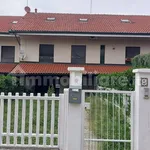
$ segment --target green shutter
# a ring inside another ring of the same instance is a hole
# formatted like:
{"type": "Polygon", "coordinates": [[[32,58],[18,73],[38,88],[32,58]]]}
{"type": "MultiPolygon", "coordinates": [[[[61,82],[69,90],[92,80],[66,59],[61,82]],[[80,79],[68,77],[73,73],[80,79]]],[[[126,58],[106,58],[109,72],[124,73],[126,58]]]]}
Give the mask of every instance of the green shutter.
{"type": "Polygon", "coordinates": [[[100,64],[105,64],[105,45],[101,45],[100,52],[100,64]]]}

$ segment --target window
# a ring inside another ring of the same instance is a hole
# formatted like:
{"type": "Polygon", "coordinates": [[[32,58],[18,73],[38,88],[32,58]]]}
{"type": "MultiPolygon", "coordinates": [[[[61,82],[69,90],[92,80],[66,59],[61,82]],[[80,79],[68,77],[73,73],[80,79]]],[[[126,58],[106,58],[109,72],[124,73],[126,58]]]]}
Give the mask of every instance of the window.
{"type": "Polygon", "coordinates": [[[100,54],[100,64],[105,64],[105,45],[101,45],[100,54]]]}
{"type": "Polygon", "coordinates": [[[14,62],[15,50],[15,46],[2,46],[1,49],[1,62],[7,63],[11,63],[14,62]]]}
{"type": "Polygon", "coordinates": [[[71,63],[80,64],[84,64],[86,61],[86,46],[80,45],[73,45],[72,48],[72,54],[70,55],[72,55],[71,59],[71,63]]]}
{"type": "Polygon", "coordinates": [[[40,44],[40,49],[39,56],[40,54],[39,59],[39,61],[42,62],[49,63],[53,63],[54,59],[54,45],[50,45],[46,44],[48,45],[44,44],[40,44]]]}
{"type": "Polygon", "coordinates": [[[135,57],[135,56],[140,54],[140,47],[126,47],[126,64],[131,64],[131,59],[135,57]]]}

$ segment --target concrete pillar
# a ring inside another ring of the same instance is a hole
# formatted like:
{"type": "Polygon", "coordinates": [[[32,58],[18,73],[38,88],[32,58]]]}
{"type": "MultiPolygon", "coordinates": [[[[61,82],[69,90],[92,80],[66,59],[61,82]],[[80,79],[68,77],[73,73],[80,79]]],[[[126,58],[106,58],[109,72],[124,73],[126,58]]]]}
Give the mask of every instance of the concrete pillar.
{"type": "Polygon", "coordinates": [[[134,107],[134,119],[133,124],[134,138],[133,136],[134,141],[133,144],[134,150],[150,150],[150,69],[136,69],[133,71],[135,74],[135,90],[134,107]]]}
{"type": "MultiPolygon", "coordinates": [[[[63,146],[61,146],[60,150],[83,150],[83,146],[82,139],[83,141],[82,135],[82,131],[83,123],[82,125],[83,119],[82,115],[83,110],[83,106],[82,103],[84,102],[81,102],[81,104],[69,103],[69,89],[65,89],[64,92],[64,99],[63,104],[61,101],[61,106],[63,113],[63,129],[61,129],[64,135],[61,139],[63,139],[63,146]]],[[[84,70],[84,68],[73,68],[75,67],[67,69],[70,71],[70,88],[73,89],[77,90],[78,89],[82,89],[82,73],[84,70]]]]}

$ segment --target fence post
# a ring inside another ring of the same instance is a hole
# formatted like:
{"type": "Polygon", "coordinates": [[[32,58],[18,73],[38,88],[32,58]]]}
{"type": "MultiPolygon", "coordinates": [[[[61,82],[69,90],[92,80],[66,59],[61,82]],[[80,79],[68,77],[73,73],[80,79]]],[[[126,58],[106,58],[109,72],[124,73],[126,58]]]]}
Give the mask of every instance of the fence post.
{"type": "MultiPolygon", "coordinates": [[[[59,119],[60,123],[59,125],[63,124],[62,125],[59,129],[60,135],[59,133],[60,138],[59,145],[60,150],[83,150],[82,147],[82,123],[83,117],[82,119],[83,106],[81,101],[81,103],[77,103],[69,102],[69,90],[75,91],[79,94],[82,88],[82,73],[84,70],[84,68],[72,67],[70,68],[67,69],[71,72],[70,75],[70,90],[69,89],[65,89],[64,92],[64,96],[65,97],[61,96],[60,109],[60,116],[61,118],[59,119]],[[77,82],[79,83],[74,83],[77,82]]],[[[76,100],[76,95],[75,98],[76,100]]]]}
{"type": "Polygon", "coordinates": [[[136,69],[133,71],[135,74],[135,92],[134,109],[134,116],[133,130],[134,132],[133,150],[149,150],[150,148],[150,69],[136,69]]]}
{"type": "Polygon", "coordinates": [[[66,106],[65,101],[64,94],[60,94],[59,97],[60,95],[59,110],[59,114],[58,129],[58,140],[59,138],[58,142],[59,148],[60,150],[64,150],[64,142],[65,128],[65,122],[66,124],[65,117],[65,112],[66,106]]]}
{"type": "Polygon", "coordinates": [[[2,104],[2,100],[0,98],[0,115],[1,113],[0,118],[0,146],[2,143],[2,134],[3,128],[2,130],[3,127],[2,122],[3,124],[3,119],[2,121],[3,117],[2,108],[3,107],[2,104]]]}

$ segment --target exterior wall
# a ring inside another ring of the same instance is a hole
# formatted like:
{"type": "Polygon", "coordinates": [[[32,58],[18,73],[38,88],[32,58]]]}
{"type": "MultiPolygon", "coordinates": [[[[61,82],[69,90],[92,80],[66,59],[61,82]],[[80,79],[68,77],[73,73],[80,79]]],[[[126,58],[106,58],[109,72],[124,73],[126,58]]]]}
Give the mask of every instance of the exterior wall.
{"type": "Polygon", "coordinates": [[[95,43],[91,42],[89,43],[87,42],[86,57],[86,63],[91,63],[100,64],[100,45],[99,44],[94,42],[95,43]]]}
{"type": "Polygon", "coordinates": [[[39,45],[42,44],[54,44],[54,62],[59,63],[71,63],[71,45],[86,45],[86,63],[92,63],[99,64],[100,62],[100,45],[95,42],[87,40],[84,40],[76,38],[59,38],[53,37],[55,38],[49,37],[30,37],[26,36],[28,37],[22,37],[21,40],[22,46],[21,46],[24,50],[26,54],[26,59],[25,57],[24,61],[35,62],[39,62],[39,45]]]}
{"type": "Polygon", "coordinates": [[[39,42],[40,44],[39,38],[25,37],[21,37],[21,49],[25,52],[26,56],[24,60],[24,61],[35,62],[39,62],[39,42]]]}
{"type": "Polygon", "coordinates": [[[105,63],[108,64],[125,64],[125,46],[120,44],[116,45],[118,46],[113,47],[113,44],[108,43],[107,45],[106,43],[105,52],[105,63]],[[113,49],[114,48],[116,49],[113,49]]]}
{"type": "Polygon", "coordinates": [[[133,38],[135,39],[129,38],[131,39],[125,39],[121,38],[119,39],[114,39],[108,40],[105,42],[104,40],[105,46],[106,44],[105,55],[105,63],[108,64],[125,64],[125,51],[126,47],[131,46],[135,47],[139,47],[142,49],[140,49],[141,54],[143,54],[150,53],[150,40],[148,39],[137,39],[133,38]]]}
{"type": "Polygon", "coordinates": [[[105,64],[125,64],[125,48],[128,46],[137,46],[141,47],[141,52],[142,54],[149,53],[150,51],[150,44],[149,39],[139,39],[141,38],[134,39],[130,38],[126,39],[122,38],[101,38],[93,40],[91,40],[88,38],[84,37],[80,38],[74,37],[60,37],[40,36],[36,36],[28,37],[30,36],[25,36],[23,37],[22,38],[22,47],[25,51],[26,53],[26,57],[24,61],[35,62],[39,62],[39,44],[54,44],[54,62],[57,63],[71,63],[71,45],[86,45],[86,63],[93,64],[100,64],[100,45],[105,45],[105,64]]]}
{"type": "Polygon", "coordinates": [[[15,46],[15,62],[19,62],[19,45],[16,39],[17,38],[11,37],[0,37],[0,62],[1,60],[1,46],[15,46]]]}

